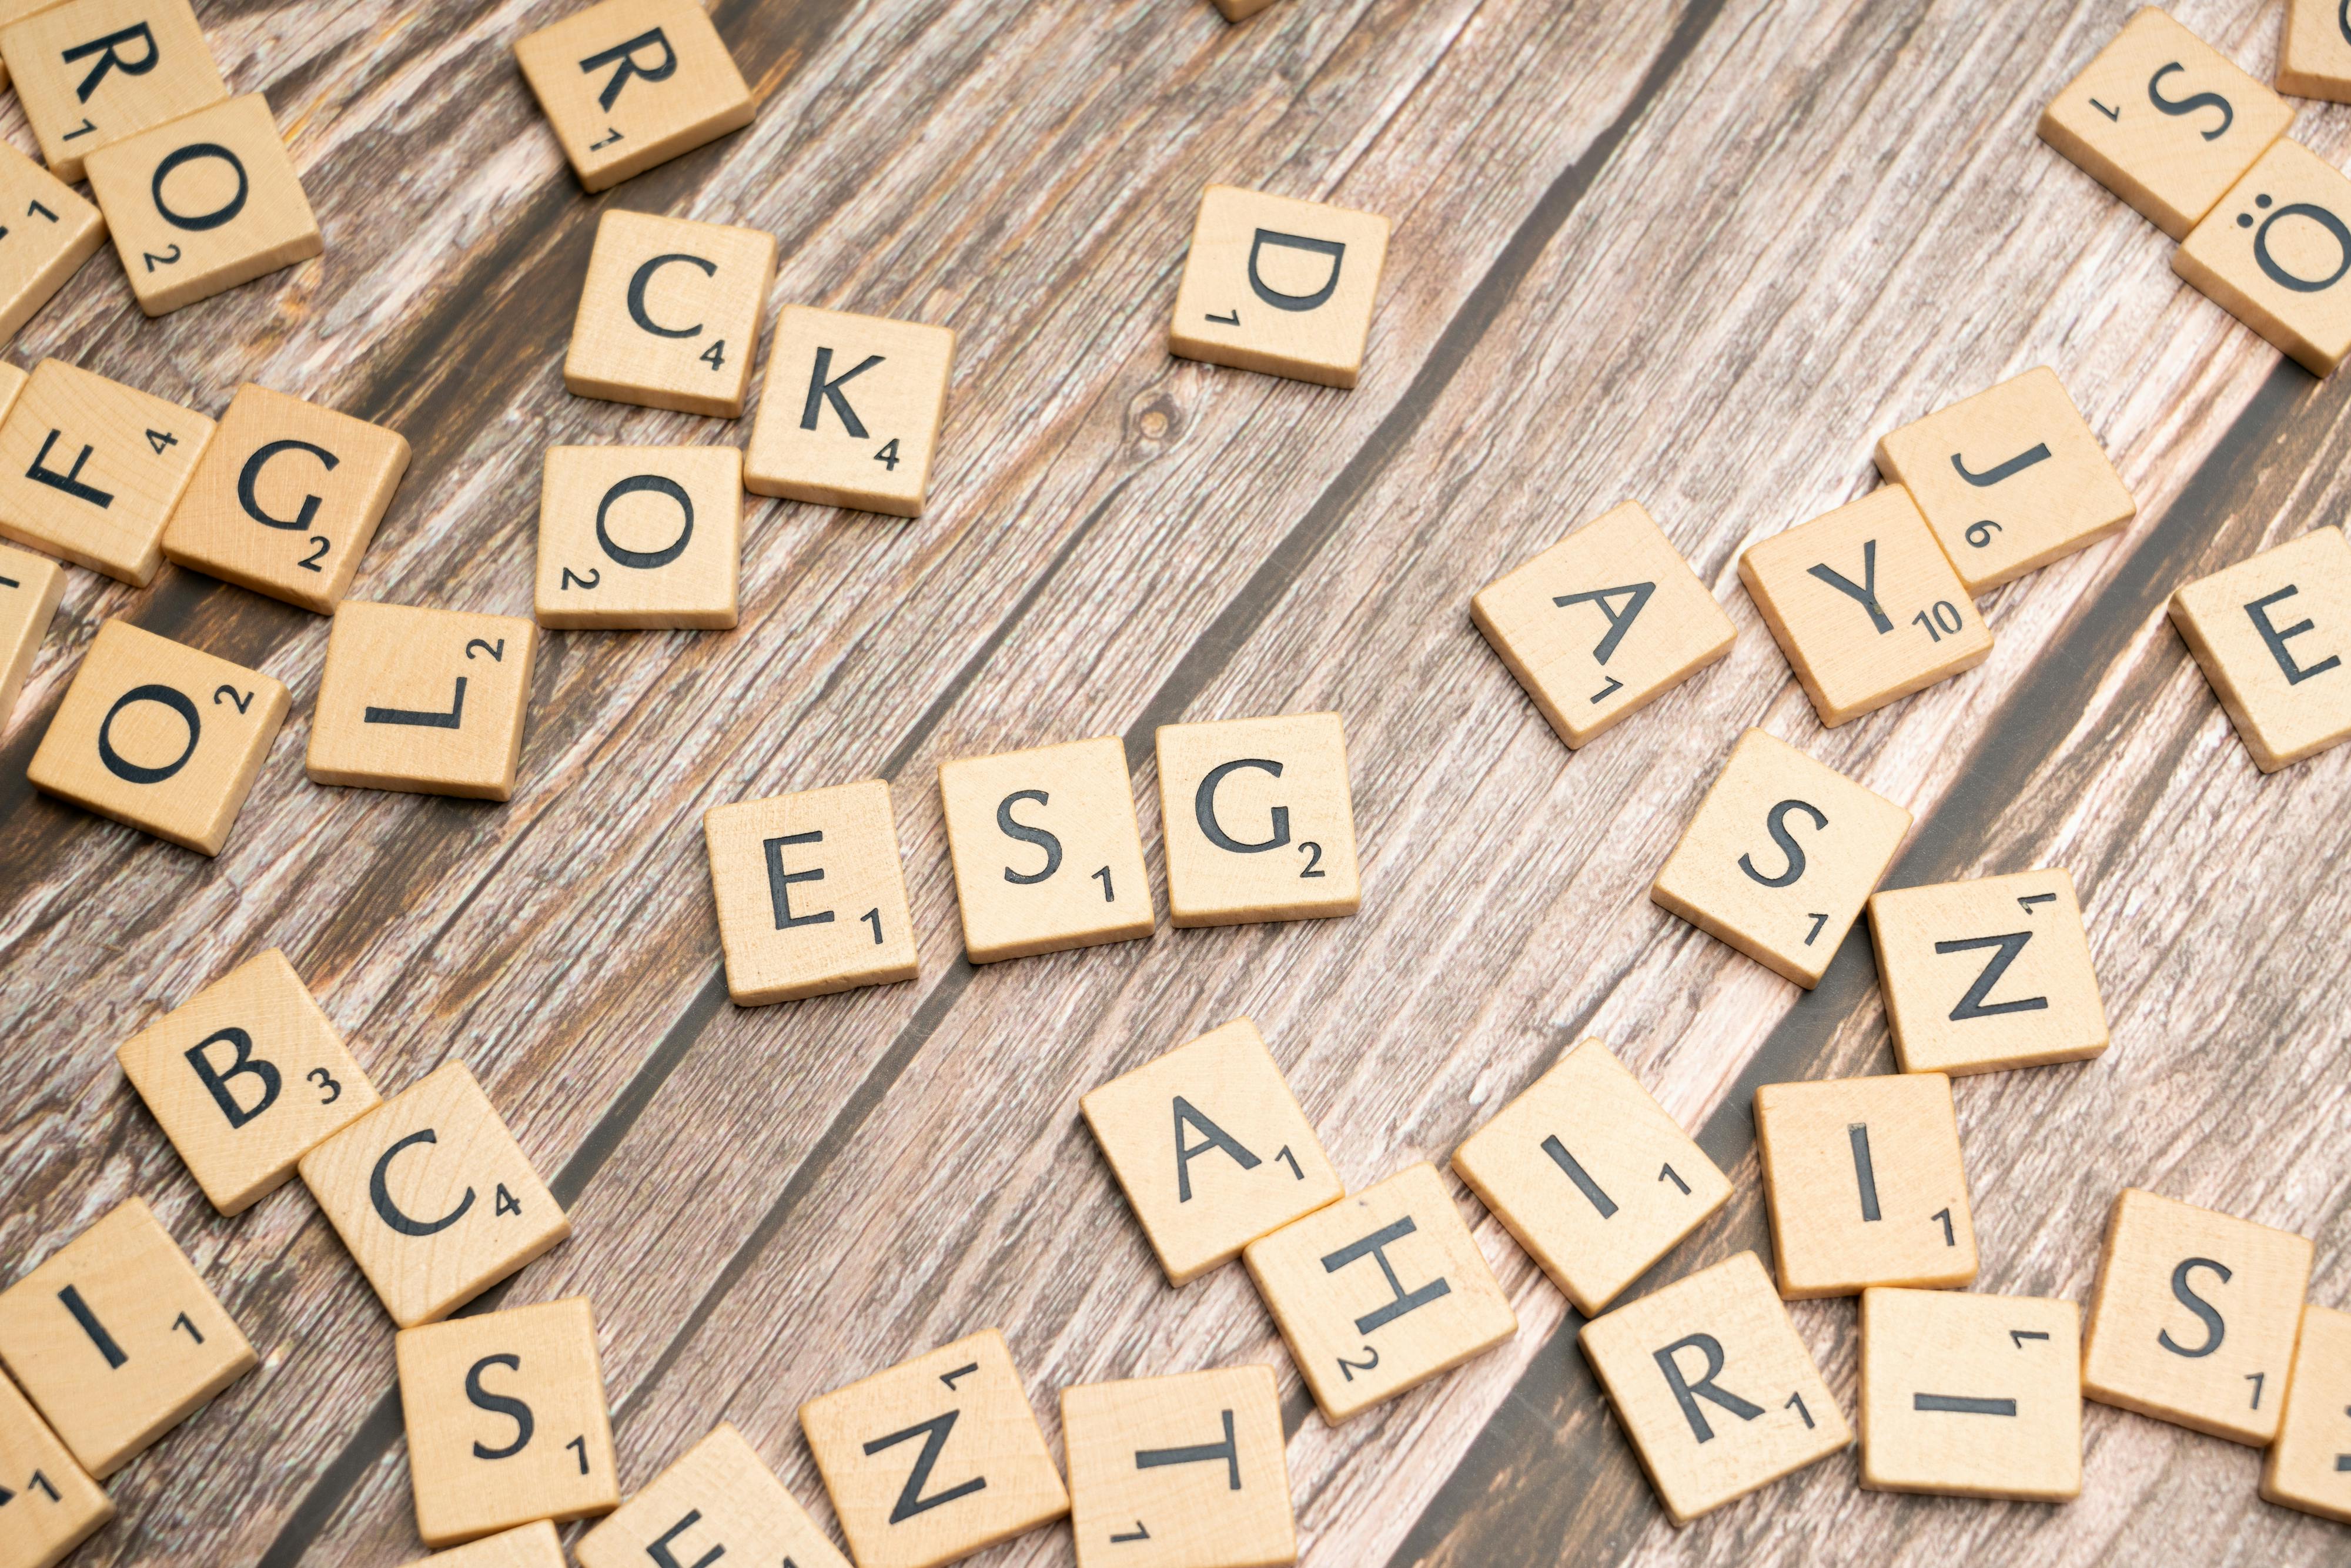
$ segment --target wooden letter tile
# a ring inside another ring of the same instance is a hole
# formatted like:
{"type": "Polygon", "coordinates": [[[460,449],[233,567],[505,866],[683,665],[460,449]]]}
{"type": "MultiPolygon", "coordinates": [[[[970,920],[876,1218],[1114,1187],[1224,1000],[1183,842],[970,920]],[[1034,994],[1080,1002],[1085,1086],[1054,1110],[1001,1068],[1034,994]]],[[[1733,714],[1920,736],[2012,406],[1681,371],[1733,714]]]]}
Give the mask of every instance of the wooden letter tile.
{"type": "Polygon", "coordinates": [[[992,1327],[810,1401],[799,1410],[804,1433],[859,1568],[935,1568],[1064,1516],[1070,1501],[1000,1333],[992,1327]]]}
{"type": "Polygon", "coordinates": [[[5,214],[5,229],[0,229],[0,342],[12,338],[105,241],[107,225],[96,206],[10,146],[0,147],[0,214],[5,214]]]}
{"type": "Polygon", "coordinates": [[[2087,1397],[2227,1439],[2260,1448],[2276,1437],[2313,1261],[2314,1246],[2303,1237],[2127,1187],[2113,1209],[2086,1331],[2081,1383],[2087,1397]]]}
{"type": "Polygon", "coordinates": [[[705,814],[704,825],[730,995],[738,1005],[754,1006],[916,978],[918,965],[888,782],[874,779],[713,808],[705,814]]]}
{"type": "Polygon", "coordinates": [[[1065,1387],[1061,1395],[1064,1444],[1069,1458],[1071,1519],[1078,1568],[1284,1568],[1298,1559],[1280,1408],[1274,1370],[1265,1365],[1247,1365],[1181,1375],[1065,1387]]]}
{"type": "Polygon", "coordinates": [[[1904,1072],[1973,1073],[2092,1058],[2108,1046],[2107,1026],[2071,873],[2059,867],[2000,876],[1880,892],[1869,903],[1876,956],[1895,1049],[1904,1072]]]}
{"type": "Polygon", "coordinates": [[[410,446],[397,432],[247,382],[237,389],[162,536],[162,553],[181,564],[320,614],[331,614],[345,593],[410,462],[410,446]]]}
{"type": "Polygon", "coordinates": [[[287,689],[273,678],[111,619],[102,623],[27,771],[36,789],[204,855],[218,855],[285,719],[290,703],[287,689]]]}
{"type": "Polygon", "coordinates": [[[2039,135],[2177,241],[2182,238],[2292,122],[2293,108],[2158,8],[2139,9],[2114,40],[2043,110],[2039,135]]]}
{"type": "Polygon", "coordinates": [[[1190,927],[1353,915],[1360,905],[1361,891],[1343,727],[1337,713],[1321,713],[1158,727],[1155,737],[1171,913],[1175,926],[1190,927]]]}
{"type": "Polygon", "coordinates": [[[1678,1526],[1849,1446],[1851,1430],[1754,1253],[1742,1252],[1593,1321],[1581,1330],[1581,1343],[1671,1521],[1678,1526]]]}
{"type": "Polygon", "coordinates": [[[2286,14],[2275,84],[2281,93],[2337,101],[2351,101],[2351,29],[2345,25],[2341,0],[2286,0],[2286,14]]]}
{"type": "Polygon", "coordinates": [[[2073,1301],[1873,1287],[1861,1295],[1861,1485],[1872,1490],[2048,1501],[2070,1500],[2081,1491],[2080,1310],[2073,1301]]]}
{"type": "Polygon", "coordinates": [[[1740,575],[1825,727],[1835,727],[1982,663],[1992,646],[1992,635],[1906,488],[1887,484],[1858,500],[1749,548],[1740,559],[1740,575]]]}
{"type": "Polygon", "coordinates": [[[726,628],[737,624],[742,497],[740,450],[732,446],[554,446],[546,453],[540,508],[535,616],[542,627],[601,629],[726,628]]]}
{"type": "Polygon", "coordinates": [[[110,1476],[257,1364],[251,1346],[144,1202],[133,1197],[121,1204],[0,1294],[0,1360],[85,1469],[99,1479],[110,1476]]]}
{"type": "Polygon", "coordinates": [[[2311,1303],[2304,1308],[2292,1375],[2283,1398],[2276,1437],[2270,1448],[2259,1490],[2268,1501],[2351,1524],[2351,1314],[2311,1303]]]}
{"type": "Polygon", "coordinates": [[[0,1568],[52,1568],[115,1515],[115,1509],[101,1488],[92,1479],[9,1380],[0,1375],[0,1568]]]}
{"type": "Polygon", "coordinates": [[[956,334],[945,327],[788,305],[778,317],[759,409],[746,457],[746,486],[756,493],[817,504],[907,517],[919,516],[925,507],[950,379],[956,334]]]}
{"type": "Polygon", "coordinates": [[[1757,1143],[1770,1213],[1780,1291],[1788,1299],[1854,1294],[1869,1286],[1956,1287],[1971,1282],[1979,1269],[1966,1178],[1949,1079],[1940,1073],[1903,1074],[1765,1085],[1756,1091],[1754,1112],[1757,1143]]]}
{"type": "Polygon", "coordinates": [[[604,0],[516,42],[517,60],[581,184],[589,192],[600,191],[750,123],[755,110],[745,81],[700,0],[604,0]]]}
{"type": "Polygon", "coordinates": [[[57,361],[46,360],[37,364],[0,427],[0,535],[141,587],[150,582],[162,563],[162,534],[214,430],[214,422],[185,408],[57,361]]]}
{"type": "Polygon", "coordinates": [[[2280,138],[2172,255],[2173,270],[2314,375],[2326,376],[2351,350],[2351,178],[2294,141],[2280,138]]]}
{"type": "Polygon", "coordinates": [[[347,601],[334,617],[308,752],[308,774],[314,782],[502,800],[511,798],[519,758],[538,629],[527,619],[347,601]]]}
{"type": "Polygon", "coordinates": [[[594,1322],[588,1299],[576,1297],[400,1331],[394,1341],[419,1534],[429,1546],[449,1545],[538,1520],[563,1521],[608,1512],[621,1501],[594,1322]]]}
{"type": "Polygon", "coordinates": [[[1452,1166],[1583,1313],[1593,1316],[1726,1201],[1731,1187],[1723,1174],[1598,1039],[1587,1039],[1461,1145],[1452,1166]]]}
{"type": "Polygon", "coordinates": [[[403,1328],[438,1321],[566,1239],[570,1225],[464,1062],[452,1061],[303,1156],[298,1163],[303,1180],[396,1323],[403,1328]]]}
{"type": "Polygon", "coordinates": [[[1123,744],[1113,737],[943,763],[938,775],[968,957],[976,964],[1152,936],[1155,918],[1123,744]]]}
{"type": "Polygon", "coordinates": [[[1878,441],[1876,464],[1886,479],[1907,489],[1970,595],[1980,594],[2117,531],[2136,514],[2136,503],[2053,370],[2039,366],[1901,427],[1878,441]]]}
{"type": "Polygon", "coordinates": [[[43,557],[0,545],[0,730],[5,728],[52,622],[65,585],[65,569],[43,557]]]}
{"type": "Polygon", "coordinates": [[[1639,503],[1626,500],[1479,592],[1472,600],[1473,621],[1567,746],[1579,748],[1619,720],[1729,653],[1736,629],[1710,593],[1639,503]]]}
{"type": "Polygon", "coordinates": [[[1345,1190],[1253,1021],[1236,1019],[1084,1094],[1081,1108],[1172,1285],[1180,1286],[1239,1254],[1245,1245],[1343,1197],[1345,1190]]]}
{"type": "Polygon", "coordinates": [[[1383,215],[1212,183],[1204,190],[1171,324],[1170,349],[1173,355],[1335,387],[1354,387],[1363,363],[1391,225],[1383,215]]]}
{"type": "Polygon", "coordinates": [[[731,419],[741,416],[777,256],[775,235],[761,230],[613,209],[601,218],[565,362],[565,386],[577,395],[731,419]]]}
{"type": "Polygon", "coordinates": [[[552,1521],[539,1521],[417,1560],[411,1568],[567,1568],[559,1535],[552,1521]]]}
{"type": "Polygon", "coordinates": [[[1217,9],[1228,22],[1238,22],[1255,15],[1271,4],[1273,0],[1215,0],[1217,9]]]}
{"type": "Polygon", "coordinates": [[[2260,770],[2273,772],[2351,738],[2351,549],[2341,528],[2329,526],[2277,547],[2178,590],[2169,612],[2260,770]]]}
{"type": "Polygon", "coordinates": [[[788,1562],[799,1568],[850,1568],[842,1557],[748,1442],[729,1424],[722,1423],[582,1539],[575,1549],[580,1568],[642,1568],[671,1563],[682,1568],[737,1560],[763,1564],[788,1562]]]}
{"type": "Polygon", "coordinates": [[[88,155],[141,131],[218,103],[229,96],[188,0],[68,0],[0,30],[0,52],[50,172],[68,183],[82,180],[88,155]]]}
{"type": "Polygon", "coordinates": [[[1807,989],[1815,986],[1908,831],[1911,813],[1758,728],[1743,736],[1653,884],[1652,900],[1807,989]]]}

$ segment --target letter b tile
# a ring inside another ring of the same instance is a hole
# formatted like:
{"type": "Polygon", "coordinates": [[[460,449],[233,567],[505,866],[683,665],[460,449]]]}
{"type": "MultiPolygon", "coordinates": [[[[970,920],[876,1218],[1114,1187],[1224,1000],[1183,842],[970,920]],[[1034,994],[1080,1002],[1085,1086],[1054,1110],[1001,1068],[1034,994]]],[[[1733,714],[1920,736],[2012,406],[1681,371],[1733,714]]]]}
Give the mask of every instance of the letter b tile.
{"type": "Polygon", "coordinates": [[[1343,727],[1337,713],[1322,713],[1159,727],[1155,737],[1172,922],[1182,927],[1350,915],[1360,906],[1361,888],[1343,727]]]}
{"type": "Polygon", "coordinates": [[[1363,363],[1390,229],[1388,219],[1374,214],[1212,184],[1204,191],[1177,298],[1170,336],[1170,351],[1180,357],[1342,388],[1355,386],[1363,363]]]}
{"type": "Polygon", "coordinates": [[[2170,613],[2260,770],[2276,771],[2351,738],[2351,548],[2340,528],[2323,528],[2182,587],[2172,597],[2170,613]]]}
{"type": "Polygon", "coordinates": [[[578,395],[731,419],[741,415],[776,261],[777,239],[761,230],[613,209],[601,217],[565,361],[565,386],[578,395]]]}

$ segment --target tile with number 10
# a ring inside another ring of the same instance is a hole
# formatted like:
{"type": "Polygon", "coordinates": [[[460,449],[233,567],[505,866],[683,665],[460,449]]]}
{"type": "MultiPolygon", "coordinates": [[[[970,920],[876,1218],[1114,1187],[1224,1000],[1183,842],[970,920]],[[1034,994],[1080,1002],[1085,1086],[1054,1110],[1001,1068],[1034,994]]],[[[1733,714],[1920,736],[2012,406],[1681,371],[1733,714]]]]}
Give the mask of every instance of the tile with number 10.
{"type": "Polygon", "coordinates": [[[915,978],[919,969],[888,781],[873,779],[712,808],[705,814],[704,826],[730,997],[740,1006],[756,1006],[915,978]]]}

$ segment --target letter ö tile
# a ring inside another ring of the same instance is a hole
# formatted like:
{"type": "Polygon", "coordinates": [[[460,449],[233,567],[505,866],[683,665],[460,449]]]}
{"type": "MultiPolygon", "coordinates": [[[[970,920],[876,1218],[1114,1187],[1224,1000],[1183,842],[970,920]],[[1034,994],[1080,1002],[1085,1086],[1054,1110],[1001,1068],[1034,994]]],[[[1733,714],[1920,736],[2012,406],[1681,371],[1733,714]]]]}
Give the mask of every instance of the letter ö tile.
{"type": "Polygon", "coordinates": [[[1187,1374],[1065,1387],[1061,1395],[1064,1442],[1069,1457],[1072,1531],[1079,1568],[1283,1568],[1298,1560],[1278,1385],[1270,1366],[1245,1365],[1187,1374]]]}
{"type": "Polygon", "coordinates": [[[905,517],[920,516],[925,507],[950,381],[956,334],[946,327],[789,305],[778,315],[760,403],[746,457],[746,486],[755,493],[806,502],[905,517]]]}
{"type": "Polygon", "coordinates": [[[1971,1282],[1979,1270],[1968,1187],[1949,1079],[1940,1073],[1907,1073],[1829,1081],[1768,1084],[1755,1092],[1754,1116],[1759,1161],[1766,1192],[1780,1291],[1788,1299],[1854,1294],[1869,1286],[1955,1287],[1971,1282]]]}
{"type": "Polygon", "coordinates": [[[1341,388],[1355,386],[1363,365],[1390,226],[1383,216],[1332,205],[1212,184],[1203,193],[1171,324],[1170,350],[1175,356],[1341,388]]]}
{"type": "Polygon", "coordinates": [[[737,622],[742,502],[740,450],[723,446],[553,446],[545,455],[539,521],[535,617],[542,627],[583,629],[730,628],[737,622]]]}
{"type": "Polygon", "coordinates": [[[2351,349],[2351,178],[2299,143],[2281,137],[2173,253],[2173,270],[2314,375],[2327,376],[2351,349]]]}
{"type": "Polygon", "coordinates": [[[183,407],[53,359],[37,363],[0,426],[0,535],[138,586],[146,586],[162,563],[162,534],[214,430],[214,422],[183,407]]]}
{"type": "Polygon", "coordinates": [[[2273,772],[2351,738],[2351,548],[2339,527],[2320,528],[2180,588],[2171,601],[2170,614],[2260,770],[2273,772]]]}
{"type": "Polygon", "coordinates": [[[2043,1501],[2065,1501],[2080,1495],[2082,1469],[2079,1307],[2071,1301],[1880,1287],[1861,1294],[1861,1485],[1873,1490],[2043,1501]]]}
{"type": "Polygon", "coordinates": [[[757,1006],[917,977],[918,966],[889,784],[874,779],[712,808],[704,822],[729,993],[739,1006],[757,1006]]]}
{"type": "Polygon", "coordinates": [[[308,776],[316,783],[503,800],[511,798],[518,763],[538,631],[530,620],[360,601],[345,601],[332,622],[307,758],[308,776]]]}
{"type": "Polygon", "coordinates": [[[1172,924],[1186,927],[1350,915],[1360,906],[1361,888],[1343,727],[1337,713],[1323,713],[1162,726],[1155,735],[1172,924]]]}
{"type": "Polygon", "coordinates": [[[741,416],[776,262],[777,240],[766,231],[613,209],[600,219],[564,369],[566,388],[578,395],[731,419],[741,416]]]}
{"type": "Polygon", "coordinates": [[[1151,936],[1155,917],[1123,743],[1113,736],[941,764],[940,788],[967,955],[975,964],[1151,936]]]}
{"type": "Polygon", "coordinates": [[[750,123],[755,109],[743,78],[700,0],[604,0],[517,40],[514,47],[518,65],[584,190],[595,193],[750,123]]]}
{"type": "Polygon", "coordinates": [[[91,153],[147,130],[225,100],[228,92],[188,0],[71,0],[30,15],[0,31],[0,54],[51,173],[69,184],[84,178],[84,160],[91,153]]]}
{"type": "Polygon", "coordinates": [[[790,1563],[797,1568],[849,1568],[849,1564],[748,1442],[733,1426],[723,1422],[581,1539],[575,1552],[580,1568],[640,1568],[673,1562],[684,1568],[720,1562],[790,1563]]]}

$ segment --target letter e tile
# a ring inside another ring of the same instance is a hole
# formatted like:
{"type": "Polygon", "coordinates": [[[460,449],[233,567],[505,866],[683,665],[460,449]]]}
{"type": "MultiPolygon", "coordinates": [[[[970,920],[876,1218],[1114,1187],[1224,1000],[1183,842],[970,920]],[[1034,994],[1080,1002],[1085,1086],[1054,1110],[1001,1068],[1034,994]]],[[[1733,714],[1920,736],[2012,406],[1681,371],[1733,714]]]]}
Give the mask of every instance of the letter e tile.
{"type": "Polygon", "coordinates": [[[2351,547],[2340,528],[2322,528],[2182,587],[2173,596],[2169,612],[2260,770],[2275,771],[2351,738],[2351,547]]]}
{"type": "Polygon", "coordinates": [[[889,784],[874,779],[712,808],[703,819],[730,995],[739,1006],[756,1006],[917,977],[918,967],[889,784]]]}
{"type": "Polygon", "coordinates": [[[722,1558],[762,1563],[789,1562],[797,1568],[850,1568],[848,1563],[753,1448],[732,1425],[722,1423],[581,1539],[575,1552],[580,1568],[645,1568],[646,1563],[714,1564],[722,1558]]]}

